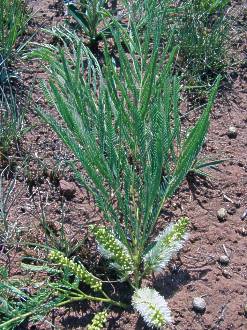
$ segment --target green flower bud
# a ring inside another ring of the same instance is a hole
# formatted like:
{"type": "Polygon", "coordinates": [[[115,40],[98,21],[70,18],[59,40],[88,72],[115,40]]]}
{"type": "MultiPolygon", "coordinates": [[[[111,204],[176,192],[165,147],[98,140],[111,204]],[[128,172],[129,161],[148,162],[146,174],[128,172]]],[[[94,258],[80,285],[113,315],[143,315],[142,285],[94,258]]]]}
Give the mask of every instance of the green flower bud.
{"type": "Polygon", "coordinates": [[[87,329],[90,330],[101,330],[103,328],[105,321],[106,323],[107,317],[107,312],[105,311],[101,312],[100,312],[95,315],[93,319],[91,324],[89,325],[87,329]]]}
{"type": "Polygon", "coordinates": [[[84,266],[80,264],[76,264],[74,261],[70,260],[66,257],[60,252],[56,251],[52,251],[49,255],[48,258],[61,266],[69,268],[73,274],[80,278],[83,282],[90,286],[94,291],[102,291],[102,283],[99,279],[89,272],[87,270],[84,266]]]}
{"type": "Polygon", "coordinates": [[[94,226],[95,227],[91,227],[92,232],[94,235],[97,241],[104,256],[109,259],[112,259],[119,269],[125,273],[131,273],[133,270],[133,263],[131,258],[127,250],[122,243],[111,234],[106,228],[102,227],[98,227],[94,226]]]}

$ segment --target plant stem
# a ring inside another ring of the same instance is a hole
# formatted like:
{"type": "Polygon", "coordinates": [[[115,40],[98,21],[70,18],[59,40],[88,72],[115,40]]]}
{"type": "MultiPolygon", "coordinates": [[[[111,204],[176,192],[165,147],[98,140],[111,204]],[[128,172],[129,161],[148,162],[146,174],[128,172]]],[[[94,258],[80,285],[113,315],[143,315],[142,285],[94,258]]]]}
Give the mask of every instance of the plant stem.
{"type": "Polygon", "coordinates": [[[80,301],[86,300],[90,300],[99,302],[103,302],[111,304],[119,307],[126,308],[127,306],[126,304],[119,302],[113,300],[109,298],[93,297],[94,296],[82,295],[84,296],[73,297],[66,300],[57,304],[56,307],[61,307],[68,304],[80,301]]]}
{"type": "Polygon", "coordinates": [[[7,321],[1,324],[0,325],[0,329],[5,329],[7,325],[8,326],[12,324],[12,323],[21,319],[23,319],[23,320],[32,315],[33,313],[34,312],[29,312],[15,317],[14,318],[7,321]]]}
{"type": "MultiPolygon", "coordinates": [[[[57,304],[54,308],[58,308],[68,304],[80,301],[87,300],[85,299],[90,300],[98,302],[103,302],[122,308],[126,308],[129,306],[126,304],[122,303],[118,301],[113,300],[105,295],[108,298],[95,297],[83,294],[76,297],[72,297],[68,299],[57,304]]],[[[33,311],[15,317],[1,324],[0,325],[0,329],[5,329],[7,325],[8,326],[15,322],[19,320],[23,320],[29,317],[34,314],[35,311],[33,311]]]]}
{"type": "Polygon", "coordinates": [[[135,258],[134,257],[135,261],[135,265],[134,278],[134,286],[135,288],[139,288],[141,283],[142,276],[140,274],[140,268],[142,256],[142,250],[138,250],[140,251],[136,251],[135,258]]]}

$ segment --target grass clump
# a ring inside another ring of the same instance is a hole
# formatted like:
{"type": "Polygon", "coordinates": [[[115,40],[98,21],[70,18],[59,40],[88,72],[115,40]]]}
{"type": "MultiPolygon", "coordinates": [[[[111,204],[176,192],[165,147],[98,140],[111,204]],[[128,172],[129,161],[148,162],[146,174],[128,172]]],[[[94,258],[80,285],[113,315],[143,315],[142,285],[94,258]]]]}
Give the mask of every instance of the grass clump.
{"type": "Polygon", "coordinates": [[[13,65],[26,43],[25,41],[20,41],[20,37],[25,31],[30,14],[27,9],[26,1],[22,0],[1,0],[0,5],[0,161],[6,156],[13,141],[17,141],[22,132],[23,118],[24,115],[22,110],[21,101],[20,102],[21,96],[17,96],[16,88],[13,83],[13,80],[17,78],[13,65]]]}
{"type": "Polygon", "coordinates": [[[162,32],[162,43],[164,47],[170,42],[171,48],[177,46],[179,51],[175,61],[177,72],[183,77],[186,88],[188,86],[208,91],[208,87],[212,86],[213,82],[218,74],[223,73],[228,63],[228,54],[227,43],[229,40],[229,32],[231,23],[229,15],[227,13],[229,2],[228,0],[223,1],[187,0],[176,2],[169,0],[164,0],[160,1],[152,0],[143,1],[135,0],[137,1],[125,2],[125,5],[128,10],[130,21],[137,21],[136,25],[140,32],[145,31],[147,25],[152,17],[157,17],[159,20],[159,25],[162,32]]]}
{"type": "Polygon", "coordinates": [[[197,86],[207,87],[208,85],[212,85],[212,82],[218,74],[223,72],[227,65],[227,43],[229,36],[229,29],[230,23],[226,12],[229,1],[207,1],[202,0],[198,1],[183,1],[179,13],[175,16],[174,31],[174,42],[179,45],[180,50],[179,55],[179,60],[178,64],[187,80],[187,84],[197,86]]]}
{"type": "Polygon", "coordinates": [[[25,31],[29,15],[27,9],[25,0],[1,0],[0,5],[0,80],[1,84],[8,78],[7,69],[8,66],[13,60],[21,49],[23,45],[21,43],[18,48],[18,39],[23,33],[25,31]]]}
{"type": "Polygon", "coordinates": [[[0,165],[3,166],[6,162],[8,155],[10,149],[13,144],[17,144],[19,140],[25,131],[24,127],[24,123],[25,107],[27,106],[21,104],[20,97],[17,96],[15,91],[12,87],[10,83],[6,84],[5,82],[5,86],[1,89],[0,87],[0,165]]]}

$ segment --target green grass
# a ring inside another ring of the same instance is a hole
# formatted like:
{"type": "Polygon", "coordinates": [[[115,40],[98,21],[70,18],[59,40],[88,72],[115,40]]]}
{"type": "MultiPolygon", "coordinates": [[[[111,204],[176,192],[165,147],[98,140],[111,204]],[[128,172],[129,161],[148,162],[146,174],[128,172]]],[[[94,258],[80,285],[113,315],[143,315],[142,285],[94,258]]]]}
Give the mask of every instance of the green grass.
{"type": "Polygon", "coordinates": [[[0,160],[7,156],[8,151],[12,144],[18,140],[22,133],[24,112],[20,103],[21,95],[17,95],[16,89],[14,86],[13,81],[18,79],[14,66],[15,62],[20,56],[21,51],[26,43],[25,41],[20,41],[20,37],[25,31],[29,17],[25,1],[21,0],[2,0],[0,3],[0,111],[0,160]]]}
{"type": "Polygon", "coordinates": [[[0,160],[2,165],[7,159],[10,148],[18,143],[21,137],[25,133],[24,125],[24,121],[25,107],[28,105],[21,105],[17,95],[14,89],[12,89],[11,84],[7,84],[5,81],[4,87],[0,89],[0,160]]]}
{"type": "Polygon", "coordinates": [[[227,14],[229,1],[186,0],[175,3],[169,0],[158,1],[154,0],[138,1],[125,2],[125,5],[128,10],[130,21],[136,21],[137,27],[140,32],[144,32],[147,24],[154,19],[154,26],[156,26],[155,19],[159,20],[159,26],[162,33],[162,43],[165,48],[169,42],[172,48],[177,46],[179,51],[175,61],[177,74],[183,77],[183,84],[190,88],[194,87],[198,90],[203,90],[208,92],[218,74],[223,74],[228,64],[228,53],[229,31],[231,24],[230,18],[227,14]]]}
{"type": "Polygon", "coordinates": [[[190,1],[185,3],[182,13],[178,15],[175,25],[175,38],[174,42],[179,45],[180,49],[179,55],[181,58],[180,66],[183,73],[188,76],[192,76],[191,82],[194,77],[195,83],[196,84],[200,83],[206,85],[211,84],[217,74],[222,73],[227,64],[227,46],[229,27],[229,21],[226,15],[225,6],[221,7],[213,6],[213,2],[209,3],[205,1],[190,1]]]}
{"type": "Polygon", "coordinates": [[[0,82],[4,79],[5,72],[4,71],[4,67],[8,66],[11,62],[16,56],[22,47],[22,45],[18,43],[18,39],[20,35],[22,35],[26,28],[27,22],[29,18],[25,1],[23,0],[1,0],[0,5],[0,82]]]}

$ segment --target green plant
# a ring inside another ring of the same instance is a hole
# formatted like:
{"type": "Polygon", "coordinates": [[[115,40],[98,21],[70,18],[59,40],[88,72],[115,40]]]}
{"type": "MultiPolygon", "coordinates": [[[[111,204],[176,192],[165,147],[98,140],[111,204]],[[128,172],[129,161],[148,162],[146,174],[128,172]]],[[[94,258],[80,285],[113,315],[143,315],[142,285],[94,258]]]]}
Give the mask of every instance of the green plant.
{"type": "Polygon", "coordinates": [[[18,195],[16,189],[16,175],[15,173],[11,179],[12,173],[8,179],[9,167],[9,166],[6,167],[2,169],[1,168],[0,179],[0,244],[2,244],[6,241],[12,237],[14,229],[16,224],[12,223],[12,225],[9,224],[9,217],[10,211],[18,195]],[[7,181],[6,179],[7,176],[7,181]]]}
{"type": "Polygon", "coordinates": [[[50,293],[45,286],[41,284],[37,290],[38,284],[36,287],[35,294],[31,295],[26,291],[28,280],[11,279],[9,276],[8,271],[6,271],[0,275],[1,278],[0,285],[0,329],[5,330],[10,330],[14,329],[24,320],[29,316],[34,322],[42,319],[43,314],[47,312],[52,305],[53,307],[53,302],[50,302],[49,299],[51,295],[51,289],[50,293]]]}
{"type": "Polygon", "coordinates": [[[78,5],[70,4],[68,6],[68,12],[76,21],[78,25],[89,40],[89,48],[93,49],[97,48],[98,42],[105,37],[111,36],[111,32],[110,27],[111,23],[111,16],[110,12],[106,10],[105,6],[107,2],[106,0],[91,0],[93,1],[85,0],[80,0],[78,5]]]}
{"type": "Polygon", "coordinates": [[[25,43],[22,43],[18,48],[17,45],[18,37],[24,32],[28,19],[28,15],[26,7],[26,4],[24,0],[1,0],[0,5],[0,85],[8,78],[7,69],[6,69],[10,62],[23,47],[25,43]]]}
{"type": "Polygon", "coordinates": [[[230,1],[230,0],[204,0],[196,1],[198,0],[193,0],[191,1],[195,9],[196,10],[201,13],[202,12],[211,14],[215,14],[218,11],[223,10],[229,5],[230,1]]]}
{"type": "Polygon", "coordinates": [[[13,62],[26,44],[24,41],[19,42],[19,38],[23,33],[27,24],[29,15],[27,11],[26,2],[23,0],[1,0],[0,3],[0,163],[5,158],[12,143],[17,141],[23,132],[24,106],[21,105],[21,95],[17,96],[15,88],[13,87],[12,80],[17,77],[12,67],[13,62]]]}
{"type": "Polygon", "coordinates": [[[25,132],[24,125],[24,117],[25,109],[24,111],[25,106],[18,101],[14,91],[10,83],[6,81],[3,88],[0,85],[0,163],[3,164],[4,160],[7,155],[10,148],[13,143],[17,143],[20,138],[25,132]]]}
{"type": "Polygon", "coordinates": [[[208,91],[208,87],[211,86],[217,75],[223,72],[227,64],[227,53],[229,37],[230,18],[227,13],[228,0],[216,0],[212,1],[206,0],[188,0],[174,2],[169,0],[155,1],[157,0],[147,0],[143,1],[137,0],[132,1],[125,1],[125,7],[128,9],[129,23],[136,22],[137,29],[143,34],[147,25],[152,21],[155,30],[157,19],[162,35],[162,44],[165,48],[170,43],[171,49],[176,45],[179,50],[175,63],[178,74],[182,76],[185,85],[190,88],[208,91]]]}
{"type": "MultiPolygon", "coordinates": [[[[3,279],[0,284],[0,292],[1,296],[0,313],[2,317],[0,328],[5,330],[12,329],[28,318],[33,322],[41,321],[52,309],[62,307],[69,304],[86,300],[93,301],[126,309],[130,305],[111,298],[106,294],[103,281],[92,274],[80,263],[66,257],[60,252],[53,250],[48,254],[48,259],[64,270],[62,272],[56,271],[49,265],[36,265],[22,264],[22,267],[30,272],[35,271],[41,271],[52,275],[56,275],[57,282],[47,280],[39,285],[33,283],[36,289],[32,295],[25,292],[20,288],[25,284],[21,281],[17,280],[13,282],[9,278],[4,268],[1,272],[3,279]],[[81,281],[90,289],[91,293],[80,288],[81,281]]],[[[187,219],[181,219],[177,224],[169,226],[164,232],[160,234],[153,247],[146,255],[144,261],[146,265],[145,273],[156,271],[160,271],[169,261],[172,256],[181,246],[182,242],[186,237],[187,219]]],[[[132,305],[144,318],[149,325],[159,328],[172,321],[171,313],[164,299],[155,290],[148,288],[142,288],[134,287],[134,294],[132,298],[132,305]]],[[[133,269],[133,264],[124,245],[104,228],[93,227],[92,231],[96,237],[106,257],[114,260],[113,267],[117,268],[121,274],[132,273],[133,269]],[[126,264],[130,261],[130,265],[126,264]]],[[[97,330],[101,328],[107,317],[106,311],[97,314],[88,328],[97,330]]],[[[43,260],[38,260],[39,264],[43,260]]]]}
{"type": "Polygon", "coordinates": [[[156,22],[156,24],[153,24],[154,30],[156,25],[159,20],[159,26],[163,33],[169,36],[172,32],[172,27],[171,20],[173,20],[173,16],[177,13],[178,7],[174,5],[174,1],[170,0],[163,0],[159,1],[155,0],[134,0],[132,1],[123,1],[124,5],[127,10],[128,15],[128,19],[130,26],[133,21],[138,30],[144,32],[147,25],[151,26],[150,25],[150,21],[151,23],[154,19],[156,22]]]}
{"type": "Polygon", "coordinates": [[[94,319],[93,319],[91,324],[89,325],[87,329],[90,330],[99,330],[103,328],[103,326],[107,319],[107,312],[105,311],[101,312],[99,312],[99,313],[95,315],[94,319]]]}
{"type": "MultiPolygon", "coordinates": [[[[67,258],[62,253],[52,250],[48,257],[59,266],[64,269],[60,273],[49,266],[42,265],[38,266],[28,265],[24,269],[34,272],[40,271],[55,275],[61,275],[57,282],[52,282],[48,280],[41,283],[31,282],[32,294],[28,293],[28,290],[24,291],[23,286],[27,287],[28,281],[12,280],[8,278],[8,274],[3,268],[0,274],[2,277],[0,284],[0,293],[1,297],[0,304],[0,312],[1,318],[0,325],[0,329],[10,330],[21,324],[24,320],[29,319],[34,322],[43,320],[47,313],[54,309],[76,302],[87,300],[108,304],[124,308],[128,307],[123,303],[109,298],[103,289],[103,285],[102,281],[86,270],[86,268],[81,264],[76,263],[72,260],[67,258]],[[81,290],[79,285],[81,281],[91,289],[92,294],[88,294],[81,290]],[[70,279],[74,275],[74,280],[70,279]]],[[[107,317],[107,313],[104,311],[97,314],[94,318],[88,329],[97,330],[101,328],[107,317]]]]}
{"type": "Polygon", "coordinates": [[[74,169],[80,182],[93,195],[105,221],[112,229],[102,226],[91,228],[100,250],[119,274],[120,278],[128,281],[135,291],[134,305],[138,311],[150,311],[148,321],[154,325],[160,325],[171,319],[155,305],[155,301],[160,301],[160,296],[154,291],[140,291],[143,278],[155,271],[159,272],[165,267],[170,259],[181,247],[187,236],[188,219],[182,218],[176,224],[172,224],[153,241],[153,237],[160,212],[167,200],[171,198],[193,166],[203,144],[209,124],[209,117],[220,79],[216,83],[212,90],[207,106],[195,125],[187,135],[181,133],[181,125],[178,106],[179,102],[179,80],[171,75],[172,63],[176,48],[168,58],[166,52],[160,53],[160,44],[161,32],[158,25],[155,31],[152,25],[148,25],[143,39],[133,23],[130,34],[125,33],[116,29],[113,33],[118,52],[118,68],[105,47],[105,64],[101,72],[98,62],[76,35],[68,31],[56,29],[52,32],[61,38],[65,47],[68,40],[70,45],[60,52],[51,46],[45,46],[33,52],[32,56],[39,57],[47,62],[50,75],[49,87],[43,82],[42,87],[49,103],[56,108],[62,119],[61,124],[50,115],[39,109],[39,114],[53,129],[74,154],[83,167],[87,175],[83,175],[74,169]],[[139,297],[149,292],[154,292],[146,303],[145,308],[138,306],[139,297]],[[128,54],[123,50],[122,43],[128,48],[128,54]],[[148,46],[153,42],[152,51],[148,46]]]}
{"type": "Polygon", "coordinates": [[[174,16],[173,26],[174,36],[174,43],[178,45],[180,49],[179,54],[179,60],[177,63],[190,85],[206,87],[211,84],[217,74],[223,71],[227,64],[227,44],[229,33],[229,27],[230,21],[226,13],[226,7],[229,1],[213,1],[197,0],[195,1],[183,1],[180,6],[178,14],[174,16]]]}

